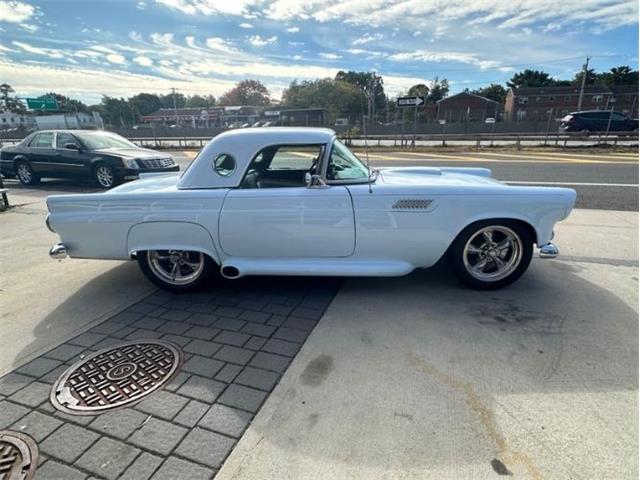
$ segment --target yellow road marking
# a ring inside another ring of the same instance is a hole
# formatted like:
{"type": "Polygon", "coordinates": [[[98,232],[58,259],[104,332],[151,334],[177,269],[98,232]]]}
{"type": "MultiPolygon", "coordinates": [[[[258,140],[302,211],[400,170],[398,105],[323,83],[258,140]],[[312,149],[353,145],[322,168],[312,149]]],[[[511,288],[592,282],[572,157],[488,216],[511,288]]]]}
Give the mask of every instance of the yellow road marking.
{"type": "MultiPolygon", "coordinates": [[[[527,155],[517,155],[493,153],[478,153],[474,155],[485,155],[501,157],[505,157],[508,159],[504,160],[494,158],[457,156],[441,154],[433,154],[413,152],[398,152],[404,155],[411,155],[428,159],[450,159],[459,161],[478,162],[500,162],[523,163],[567,163],[615,164],[629,164],[633,165],[639,163],[632,161],[596,160],[592,160],[584,158],[554,157],[546,157],[527,157],[527,155]]],[[[384,159],[395,159],[392,157],[388,157],[384,159]]]]}
{"type": "Polygon", "coordinates": [[[602,159],[611,159],[615,160],[626,159],[636,159],[637,157],[628,156],[628,157],[604,155],[596,154],[597,153],[589,154],[553,152],[532,152],[524,151],[521,153],[511,153],[513,154],[500,153],[478,152],[479,155],[491,155],[509,157],[513,156],[522,157],[528,157],[535,158],[540,157],[559,158],[563,158],[583,160],[589,160],[593,159],[597,160],[602,159]]]}

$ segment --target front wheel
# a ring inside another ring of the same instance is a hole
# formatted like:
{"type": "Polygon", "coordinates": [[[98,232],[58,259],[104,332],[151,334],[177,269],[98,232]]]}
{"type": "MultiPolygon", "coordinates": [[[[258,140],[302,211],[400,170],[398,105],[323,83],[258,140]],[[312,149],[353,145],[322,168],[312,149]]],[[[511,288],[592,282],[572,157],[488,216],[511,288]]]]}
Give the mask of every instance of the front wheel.
{"type": "Polygon", "coordinates": [[[501,288],[514,282],[525,272],[531,261],[533,249],[533,239],[529,230],[520,223],[507,220],[477,222],[464,229],[453,243],[449,253],[449,259],[455,273],[462,282],[474,288],[486,290],[501,288]]]}
{"type": "Polygon", "coordinates": [[[200,252],[177,250],[154,250],[143,252],[139,252],[137,257],[140,268],[148,279],[161,288],[177,292],[193,290],[205,282],[213,269],[213,263],[208,256],[200,252]]]}
{"type": "Polygon", "coordinates": [[[107,165],[97,165],[94,170],[94,177],[99,186],[106,189],[112,188],[116,183],[116,176],[113,168],[107,165]]]}

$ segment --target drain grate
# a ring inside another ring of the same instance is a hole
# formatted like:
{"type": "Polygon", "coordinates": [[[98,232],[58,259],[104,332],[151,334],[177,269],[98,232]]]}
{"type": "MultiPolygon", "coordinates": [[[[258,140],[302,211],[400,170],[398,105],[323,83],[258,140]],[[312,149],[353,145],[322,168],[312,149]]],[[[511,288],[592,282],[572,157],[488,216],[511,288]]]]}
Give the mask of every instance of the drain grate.
{"type": "Polygon", "coordinates": [[[65,371],[53,386],[50,397],[51,402],[57,409],[67,413],[79,415],[96,415],[112,409],[128,406],[137,403],[172,379],[182,364],[182,352],[175,344],[158,340],[139,340],[124,343],[101,350],[81,360],[65,371]]]}
{"type": "Polygon", "coordinates": [[[38,455],[38,449],[34,440],[27,435],[17,432],[5,430],[0,430],[0,479],[5,480],[28,480],[33,478],[37,467],[38,455]]]}

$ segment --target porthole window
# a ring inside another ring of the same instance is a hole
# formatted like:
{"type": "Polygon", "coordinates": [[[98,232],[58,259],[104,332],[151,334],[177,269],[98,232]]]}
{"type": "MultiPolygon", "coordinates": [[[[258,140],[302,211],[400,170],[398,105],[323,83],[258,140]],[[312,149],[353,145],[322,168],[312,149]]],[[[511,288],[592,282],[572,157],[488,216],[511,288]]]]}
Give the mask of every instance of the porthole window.
{"type": "Polygon", "coordinates": [[[214,171],[221,176],[226,177],[231,175],[235,171],[236,165],[236,161],[231,155],[227,154],[221,154],[216,157],[214,161],[214,171]]]}

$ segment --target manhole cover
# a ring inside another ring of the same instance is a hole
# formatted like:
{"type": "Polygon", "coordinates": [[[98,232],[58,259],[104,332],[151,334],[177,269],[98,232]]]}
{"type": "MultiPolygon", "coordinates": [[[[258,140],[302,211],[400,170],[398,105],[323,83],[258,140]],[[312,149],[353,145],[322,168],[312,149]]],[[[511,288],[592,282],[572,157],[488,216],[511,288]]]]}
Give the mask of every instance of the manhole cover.
{"type": "Polygon", "coordinates": [[[96,415],[108,410],[134,404],[153,392],[169,381],[177,372],[182,363],[182,351],[172,343],[156,340],[143,340],[124,343],[99,351],[81,360],[65,371],[53,386],[50,397],[51,402],[57,409],[67,413],[79,415],[96,415]]]}
{"type": "Polygon", "coordinates": [[[5,480],[28,480],[33,478],[36,470],[38,458],[38,449],[34,440],[27,435],[16,432],[4,430],[0,430],[0,479],[5,480]]]}

